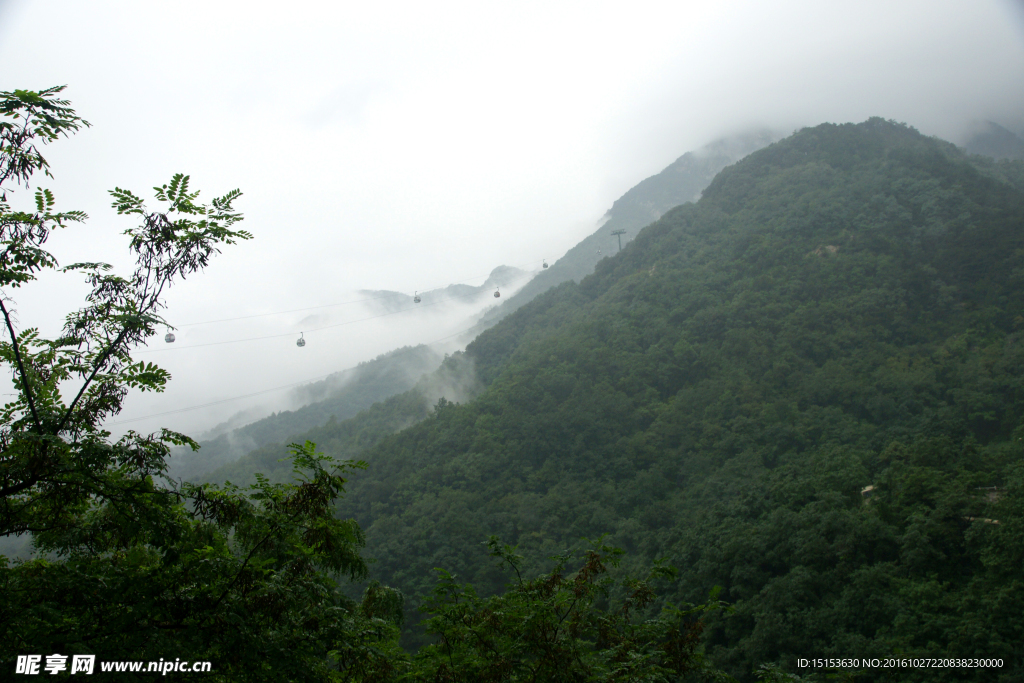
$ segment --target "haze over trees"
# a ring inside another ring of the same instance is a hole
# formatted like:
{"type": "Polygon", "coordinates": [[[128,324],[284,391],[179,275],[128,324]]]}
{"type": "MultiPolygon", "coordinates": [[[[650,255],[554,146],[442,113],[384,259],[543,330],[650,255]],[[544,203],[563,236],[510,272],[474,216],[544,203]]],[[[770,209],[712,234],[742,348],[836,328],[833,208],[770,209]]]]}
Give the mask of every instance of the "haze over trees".
{"type": "Polygon", "coordinates": [[[998,160],[1007,159],[1024,160],[1024,140],[1005,128],[991,121],[985,121],[975,124],[970,136],[964,144],[964,148],[971,153],[991,157],[998,160]]]}
{"type": "MultiPolygon", "coordinates": [[[[295,400],[304,405],[293,410],[284,410],[234,429],[230,424],[216,428],[199,440],[199,449],[181,448],[175,450],[169,462],[168,475],[174,479],[195,480],[220,467],[228,465],[242,456],[266,445],[291,443],[291,437],[334,420],[345,420],[381,401],[413,388],[423,375],[437,369],[444,358],[425,344],[396,350],[348,370],[336,373],[323,380],[296,388],[292,393],[295,400]]],[[[425,400],[429,400],[438,391],[454,396],[457,388],[449,385],[442,388],[426,387],[425,400]]]]}

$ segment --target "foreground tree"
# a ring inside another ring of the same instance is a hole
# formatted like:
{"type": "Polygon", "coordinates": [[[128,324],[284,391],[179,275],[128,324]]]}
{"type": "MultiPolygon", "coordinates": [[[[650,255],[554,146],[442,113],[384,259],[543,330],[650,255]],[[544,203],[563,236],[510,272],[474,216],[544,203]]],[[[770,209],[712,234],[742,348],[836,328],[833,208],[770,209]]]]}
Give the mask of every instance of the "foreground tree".
{"type": "Polygon", "coordinates": [[[241,194],[237,189],[207,205],[196,204],[198,192],[189,192],[189,178],[180,174],[155,192],[163,210],[149,211],[136,195],[118,188],[111,192],[118,214],[139,215],[143,224],[126,232],[138,266],[128,279],[114,274],[106,263],[78,263],[62,268],[44,247],[54,230],[86,219],[82,211],[54,212],[55,199],[49,189],[35,189],[35,212],[14,211],[8,204],[9,184],[28,186],[34,171],[50,172],[38,148],[88,124],[56,96],[61,87],[39,92],[0,93],[0,112],[13,121],[0,121],[0,226],[3,250],[0,254],[0,307],[8,336],[0,345],[0,360],[12,368],[17,399],[4,407],[0,417],[0,446],[3,450],[0,474],[0,533],[46,535],[51,541],[82,527],[83,514],[96,500],[115,501],[126,515],[153,498],[151,476],[161,473],[168,446],[192,443],[186,436],[165,430],[149,437],[131,432],[113,444],[101,425],[105,419],[119,412],[129,388],[160,392],[170,376],[156,365],[132,361],[131,351],[156,333],[164,292],[173,282],[204,268],[220,245],[251,237],[248,233],[230,229],[243,217],[231,205],[241,194]],[[26,286],[43,270],[84,273],[91,290],[84,308],[68,315],[60,338],[44,339],[34,327],[17,333],[7,290],[26,286]]]}
{"type": "Polygon", "coordinates": [[[262,478],[251,488],[169,485],[162,480],[171,445],[197,446],[188,436],[165,430],[147,436],[131,432],[113,442],[102,421],[119,412],[129,389],[161,391],[170,377],[165,370],[133,359],[131,351],[158,332],[167,287],[205,268],[221,246],[251,237],[233,226],[243,218],[233,207],[238,189],[202,205],[183,174],[154,190],[160,209],[150,210],[139,196],[119,188],[111,191],[117,213],[137,217],[141,224],[125,232],[138,266],[129,277],[117,276],[106,263],[78,263],[61,268],[45,247],[53,231],[86,219],[82,211],[57,212],[52,192],[36,188],[34,211],[14,210],[9,199],[38,172],[50,173],[40,148],[87,125],[53,89],[0,93],[0,305],[7,337],[0,345],[0,361],[11,370],[17,398],[0,410],[0,536],[31,534],[39,554],[31,561],[0,559],[0,669],[14,671],[19,655],[94,655],[97,661],[209,660],[215,677],[224,680],[323,680],[342,671],[371,673],[386,669],[400,614],[400,595],[375,585],[360,606],[341,596],[334,577],[363,578],[362,532],[354,522],[334,519],[333,504],[343,490],[345,471],[359,464],[339,463],[316,452],[313,444],[292,444],[296,483],[272,484],[262,478]],[[18,331],[10,290],[29,285],[43,270],[84,274],[91,288],[85,307],[68,315],[60,337],[45,340],[34,328],[18,331]],[[345,653],[343,663],[330,652],[345,653]]]}

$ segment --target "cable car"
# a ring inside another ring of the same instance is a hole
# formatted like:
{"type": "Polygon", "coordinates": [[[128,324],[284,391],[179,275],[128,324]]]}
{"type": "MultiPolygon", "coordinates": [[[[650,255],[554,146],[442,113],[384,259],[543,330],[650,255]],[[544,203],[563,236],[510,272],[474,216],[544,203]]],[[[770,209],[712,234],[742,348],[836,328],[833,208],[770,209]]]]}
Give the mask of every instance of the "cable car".
{"type": "Polygon", "coordinates": [[[421,298],[418,295],[418,293],[414,293],[414,295],[413,302],[417,304],[421,302],[421,298]]]}
{"type": "Polygon", "coordinates": [[[544,260],[542,266],[545,270],[546,269],[550,266],[546,263],[546,260],[544,260]]]}
{"type": "Polygon", "coordinates": [[[496,286],[496,290],[493,295],[496,298],[500,298],[500,292],[498,288],[496,286]]]}
{"type": "Polygon", "coordinates": [[[167,333],[165,335],[164,339],[165,343],[171,343],[175,342],[175,335],[168,329],[167,333]]]}
{"type": "Polygon", "coordinates": [[[303,334],[304,333],[300,332],[300,338],[296,341],[296,345],[301,348],[305,346],[306,345],[306,341],[304,339],[303,334]]]}

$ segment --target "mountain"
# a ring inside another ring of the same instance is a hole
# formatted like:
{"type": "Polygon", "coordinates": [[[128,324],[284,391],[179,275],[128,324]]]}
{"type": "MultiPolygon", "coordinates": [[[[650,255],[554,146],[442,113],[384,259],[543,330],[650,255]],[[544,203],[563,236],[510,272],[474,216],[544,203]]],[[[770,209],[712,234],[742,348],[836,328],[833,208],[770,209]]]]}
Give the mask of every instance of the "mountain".
{"type": "Polygon", "coordinates": [[[599,260],[617,253],[619,240],[610,233],[617,230],[625,230],[624,241],[632,239],[638,231],[674,207],[684,203],[698,201],[701,193],[721,169],[778,139],[779,135],[767,130],[757,130],[717,140],[695,151],[687,152],[659,173],[642,181],[620,197],[606,213],[598,230],[571,249],[547,269],[542,271],[497,308],[486,311],[473,331],[471,338],[550,288],[568,280],[577,281],[592,273],[599,260]]]}
{"type": "MultiPolygon", "coordinates": [[[[753,680],[755,667],[774,660],[795,671],[797,657],[933,657],[1002,658],[1001,681],[1024,676],[1024,647],[1018,616],[1024,612],[1024,213],[1024,162],[986,160],[896,123],[873,118],[866,123],[809,127],[720,171],[698,201],[668,211],[578,283],[566,280],[499,321],[432,377],[473,377],[470,392],[413,390],[304,434],[332,455],[365,459],[367,470],[352,477],[338,511],[364,528],[373,576],[407,595],[408,644],[423,642],[415,627],[416,609],[434,586],[434,567],[445,568],[484,593],[500,590],[501,578],[481,544],[491,534],[518,546],[530,575],[551,566],[547,559],[584,538],[600,537],[628,551],[627,570],[664,557],[681,571],[665,592],[673,604],[704,601],[717,585],[730,609],[708,618],[703,638],[710,657],[740,680],[753,680]]],[[[284,477],[283,447],[269,445],[233,464],[232,481],[260,469],[284,477]]],[[[991,680],[989,670],[901,669],[900,680],[991,680]]],[[[867,668],[863,680],[883,680],[891,671],[867,668]]]]}
{"type": "Polygon", "coordinates": [[[963,146],[968,152],[991,157],[997,159],[1012,159],[1019,160],[1024,159],[1024,140],[1009,130],[991,121],[983,121],[974,125],[973,130],[963,146]]]}
{"type": "Polygon", "coordinates": [[[321,381],[299,387],[292,392],[289,402],[303,406],[294,410],[284,410],[238,428],[213,429],[208,437],[199,439],[200,450],[195,452],[188,449],[176,449],[169,462],[169,476],[175,479],[193,480],[230,463],[250,452],[271,443],[290,443],[293,436],[334,420],[345,420],[378,402],[411,389],[423,376],[436,370],[443,360],[442,356],[428,346],[421,345],[414,347],[405,347],[380,356],[348,370],[333,374],[321,381]]]}
{"type": "MultiPolygon", "coordinates": [[[[1024,612],[1024,267],[1024,163],[988,161],[899,124],[873,118],[865,123],[807,128],[721,171],[696,203],[673,208],[578,283],[565,281],[507,317],[471,343],[457,364],[471,364],[483,390],[462,404],[440,399],[430,412],[410,392],[311,433],[328,453],[362,457],[369,467],[351,480],[338,514],[357,519],[365,531],[374,577],[406,593],[411,643],[416,643],[416,609],[433,585],[433,567],[443,567],[484,592],[498,591],[500,578],[481,545],[490,533],[519,546],[533,574],[582,537],[605,539],[629,552],[628,569],[664,556],[681,571],[666,593],[673,604],[706,600],[715,585],[731,609],[709,618],[703,638],[711,658],[741,680],[754,680],[753,668],[771,660],[795,671],[798,656],[1002,657],[1001,681],[1024,675],[1019,615],[1024,612]],[[423,419],[397,431],[404,403],[416,399],[423,419]]],[[[988,670],[903,669],[900,680],[990,680],[988,670]]],[[[881,680],[890,672],[867,668],[863,680],[881,680]]],[[[263,454],[261,462],[272,466],[276,452],[263,454]]]]}

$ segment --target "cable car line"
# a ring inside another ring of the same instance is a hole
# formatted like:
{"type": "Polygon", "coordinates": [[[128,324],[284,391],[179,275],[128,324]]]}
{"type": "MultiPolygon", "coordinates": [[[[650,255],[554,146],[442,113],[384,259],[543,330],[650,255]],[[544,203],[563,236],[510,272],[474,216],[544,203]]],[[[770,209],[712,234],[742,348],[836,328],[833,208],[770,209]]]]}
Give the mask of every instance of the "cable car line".
{"type": "Polygon", "coordinates": [[[182,324],[177,326],[177,329],[216,323],[234,321],[260,317],[265,317],[275,315],[312,310],[323,308],[340,306],[386,298],[383,296],[379,297],[372,297],[356,300],[316,306],[257,314],[221,319],[182,324]]]}
{"type": "MultiPolygon", "coordinates": [[[[288,388],[322,381],[337,373],[337,371],[311,379],[292,383],[239,396],[232,397],[197,405],[148,415],[114,422],[104,423],[111,426],[141,421],[161,416],[186,412],[245,398],[273,392],[288,388]]],[[[428,345],[446,340],[474,329],[476,324],[444,337],[424,344],[428,345]]]]}
{"type": "Polygon", "coordinates": [[[185,412],[254,396],[269,393],[283,389],[323,380],[335,373],[329,373],[328,375],[276,387],[243,395],[228,398],[197,405],[129,419],[115,422],[106,423],[106,425],[117,425],[140,421],[160,416],[185,412]]]}
{"type": "MultiPolygon", "coordinates": [[[[293,332],[224,341],[165,348],[139,350],[135,353],[142,354],[179,350],[260,340],[294,336],[293,332]]],[[[431,303],[421,304],[415,307],[381,314],[375,316],[342,322],[318,328],[313,328],[305,331],[315,332],[379,318],[420,309],[436,305],[453,299],[449,297],[431,303]]]]}
{"type": "MultiPolygon", "coordinates": [[[[333,372],[325,375],[268,389],[188,407],[107,423],[111,426],[132,423],[167,415],[182,413],[281,390],[323,380],[337,373],[333,372]]],[[[174,329],[224,322],[332,307],[374,300],[389,297],[382,295],[347,302],[280,311],[184,324],[174,329]]],[[[455,299],[455,297],[446,297],[421,306],[418,291],[414,294],[415,307],[312,329],[307,331],[315,332],[379,318],[435,305],[455,299]]],[[[141,354],[172,350],[177,350],[293,336],[293,332],[240,339],[171,348],[137,350],[136,354],[141,354]]],[[[426,343],[427,345],[446,340],[477,328],[478,322],[469,327],[442,338],[426,343]]],[[[169,328],[165,337],[165,343],[171,343],[176,339],[169,328]]],[[[304,331],[296,344],[301,347],[305,345],[304,331]]],[[[495,299],[501,296],[497,287],[494,293],[495,299]]],[[[541,261],[544,269],[549,267],[545,259],[541,261]]],[[[484,276],[480,275],[464,279],[473,279],[484,276]]]]}

